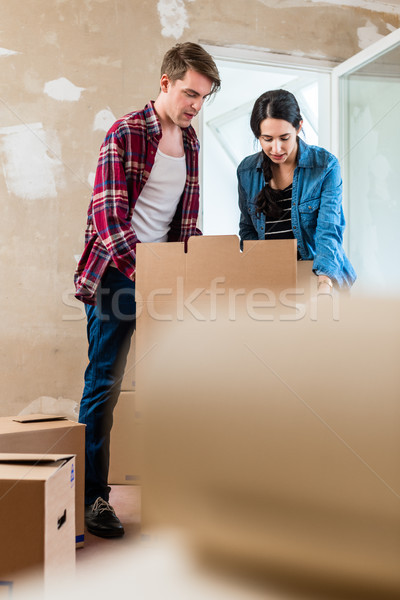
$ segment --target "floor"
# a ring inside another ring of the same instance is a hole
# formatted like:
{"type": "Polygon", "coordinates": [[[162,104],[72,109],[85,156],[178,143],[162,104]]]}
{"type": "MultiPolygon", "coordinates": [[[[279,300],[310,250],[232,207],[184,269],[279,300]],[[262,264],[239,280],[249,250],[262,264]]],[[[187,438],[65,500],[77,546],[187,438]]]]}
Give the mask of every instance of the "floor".
{"type": "Polygon", "coordinates": [[[141,511],[141,486],[125,485],[111,485],[110,502],[124,526],[126,534],[121,538],[106,539],[91,535],[85,530],[85,546],[76,551],[76,572],[78,584],[70,590],[64,589],[65,598],[73,597],[77,600],[86,600],[89,589],[92,597],[124,597],[126,589],[135,589],[135,598],[150,600],[203,600],[208,597],[217,600],[336,600],[346,598],[366,600],[366,596],[359,596],[358,593],[342,594],[297,593],[292,587],[290,591],[270,587],[263,583],[254,587],[250,581],[239,582],[236,578],[228,579],[201,569],[191,560],[185,545],[168,533],[154,536],[150,543],[141,533],[140,521],[141,511]]]}
{"type": "Polygon", "coordinates": [[[77,574],[85,570],[90,566],[96,564],[98,558],[117,549],[121,549],[127,545],[131,545],[135,540],[140,538],[141,486],[125,485],[112,485],[110,495],[110,503],[113,507],[117,515],[123,524],[125,531],[125,535],[121,538],[117,538],[107,539],[95,536],[85,530],[85,542],[84,547],[77,549],[76,558],[76,562],[77,574]]]}
{"type": "MultiPolygon", "coordinates": [[[[243,590],[224,580],[215,579],[192,562],[185,546],[179,538],[169,532],[158,532],[155,536],[142,536],[140,524],[141,506],[141,486],[119,485],[112,485],[110,495],[110,502],[124,526],[125,534],[122,538],[105,539],[92,535],[85,530],[85,545],[76,551],[76,580],[70,587],[66,587],[61,591],[57,588],[58,599],[62,600],[73,597],[77,600],[86,600],[88,596],[93,598],[126,597],[126,590],[135,590],[135,597],[139,600],[193,600],[203,600],[207,598],[218,600],[283,600],[274,595],[256,594],[250,592],[247,587],[243,590]],[[146,541],[150,537],[152,541],[146,541]]],[[[41,599],[31,598],[28,600],[43,600],[41,599]]]]}

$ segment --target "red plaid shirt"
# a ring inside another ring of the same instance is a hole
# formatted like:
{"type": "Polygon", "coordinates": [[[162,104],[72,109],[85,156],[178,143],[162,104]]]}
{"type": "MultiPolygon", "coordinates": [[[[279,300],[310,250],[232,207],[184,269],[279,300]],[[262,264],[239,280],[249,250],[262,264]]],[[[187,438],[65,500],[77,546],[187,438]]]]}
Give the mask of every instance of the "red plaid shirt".
{"type": "MultiPolygon", "coordinates": [[[[132,225],[132,214],[137,200],[148,178],[154,163],[157,149],[162,133],[161,126],[151,101],[142,111],[132,112],[116,122],[109,131],[101,147],[92,196],[88,211],[84,250],[76,270],[74,278],[77,298],[88,304],[95,304],[97,287],[106,268],[112,260],[119,270],[131,279],[135,271],[137,237],[132,225]]],[[[194,129],[190,126],[182,130],[187,172],[185,187],[169,231],[168,241],[186,241],[192,235],[202,235],[196,227],[199,208],[198,161],[199,144],[194,129]]]]}

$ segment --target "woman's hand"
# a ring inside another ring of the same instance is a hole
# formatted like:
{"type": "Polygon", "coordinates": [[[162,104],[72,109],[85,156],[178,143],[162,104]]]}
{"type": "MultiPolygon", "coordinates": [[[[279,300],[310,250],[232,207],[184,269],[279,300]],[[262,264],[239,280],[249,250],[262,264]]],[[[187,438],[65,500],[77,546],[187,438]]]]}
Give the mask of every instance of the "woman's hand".
{"type": "Polygon", "coordinates": [[[320,294],[329,294],[332,292],[333,288],[333,284],[330,278],[326,276],[322,275],[318,277],[318,282],[317,293],[320,294]]]}

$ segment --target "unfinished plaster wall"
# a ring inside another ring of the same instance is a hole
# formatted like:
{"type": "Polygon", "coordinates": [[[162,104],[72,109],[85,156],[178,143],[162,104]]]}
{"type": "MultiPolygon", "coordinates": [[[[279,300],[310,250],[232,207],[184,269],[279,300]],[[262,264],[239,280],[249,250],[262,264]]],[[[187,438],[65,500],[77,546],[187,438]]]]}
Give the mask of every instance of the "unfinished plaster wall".
{"type": "Polygon", "coordinates": [[[158,91],[159,67],[164,52],[177,41],[193,40],[211,44],[263,48],[276,52],[318,57],[340,62],[400,26],[400,1],[370,2],[359,0],[281,0],[147,0],[24,0],[20,2],[1,0],[0,67],[0,193],[2,213],[0,224],[0,309],[1,321],[0,374],[1,380],[0,415],[15,414],[40,396],[80,400],[87,351],[83,305],[73,299],[73,274],[77,256],[82,251],[85,219],[100,143],[113,120],[155,98],[158,91]]]}

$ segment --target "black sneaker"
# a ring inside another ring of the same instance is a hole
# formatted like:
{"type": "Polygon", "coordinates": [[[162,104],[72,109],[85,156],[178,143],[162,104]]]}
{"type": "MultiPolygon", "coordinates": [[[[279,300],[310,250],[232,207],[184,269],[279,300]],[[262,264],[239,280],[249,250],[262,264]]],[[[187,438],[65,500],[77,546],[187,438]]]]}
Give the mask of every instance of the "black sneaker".
{"type": "Polygon", "coordinates": [[[109,538],[110,537],[119,537],[124,535],[124,529],[114,510],[110,504],[99,496],[93,504],[85,506],[85,521],[88,531],[92,534],[101,537],[109,538]]]}

